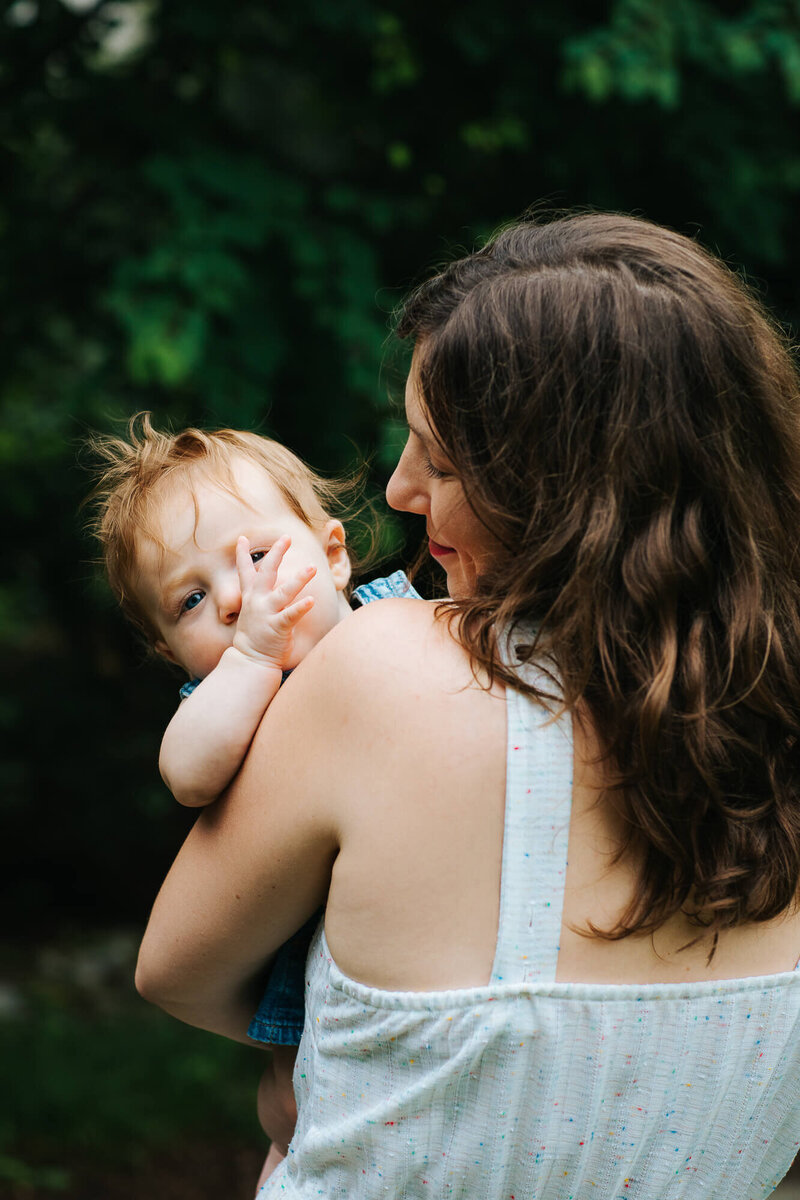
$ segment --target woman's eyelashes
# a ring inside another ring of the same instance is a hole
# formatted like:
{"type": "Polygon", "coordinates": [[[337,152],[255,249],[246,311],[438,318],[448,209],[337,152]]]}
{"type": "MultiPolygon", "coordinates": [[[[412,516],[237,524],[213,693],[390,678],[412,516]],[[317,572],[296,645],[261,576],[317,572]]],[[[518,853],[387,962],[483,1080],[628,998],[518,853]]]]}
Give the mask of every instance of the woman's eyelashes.
{"type": "Polygon", "coordinates": [[[414,438],[418,446],[418,453],[423,470],[432,478],[439,479],[447,477],[451,472],[442,470],[436,467],[429,457],[426,439],[415,429],[411,425],[407,425],[408,431],[409,439],[414,438]]]}
{"type": "Polygon", "coordinates": [[[436,467],[434,465],[429,459],[425,458],[423,461],[423,468],[428,475],[432,478],[440,479],[447,477],[447,472],[443,471],[436,467]]]}

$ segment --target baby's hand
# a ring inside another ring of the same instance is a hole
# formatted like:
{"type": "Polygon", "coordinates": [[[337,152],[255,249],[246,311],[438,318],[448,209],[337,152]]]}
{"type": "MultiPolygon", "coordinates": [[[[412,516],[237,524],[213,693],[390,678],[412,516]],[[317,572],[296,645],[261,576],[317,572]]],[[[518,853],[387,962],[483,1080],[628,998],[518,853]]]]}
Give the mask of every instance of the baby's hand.
{"type": "Polygon", "coordinates": [[[289,535],[282,535],[257,566],[251,558],[249,540],[243,536],[237,540],[236,561],[240,582],[242,601],[233,646],[247,657],[266,665],[284,669],[292,648],[294,627],[313,607],[313,596],[296,599],[297,595],[316,573],[315,566],[308,566],[292,573],[278,584],[278,571],[291,542],[289,535]]]}

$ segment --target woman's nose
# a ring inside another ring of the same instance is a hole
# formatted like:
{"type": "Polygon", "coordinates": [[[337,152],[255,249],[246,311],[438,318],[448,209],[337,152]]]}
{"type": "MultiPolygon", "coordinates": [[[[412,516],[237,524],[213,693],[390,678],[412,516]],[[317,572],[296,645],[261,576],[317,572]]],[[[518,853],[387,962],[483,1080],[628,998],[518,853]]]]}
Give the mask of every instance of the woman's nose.
{"type": "Polygon", "coordinates": [[[414,480],[413,474],[409,469],[406,450],[404,450],[392,475],[387,483],[386,494],[387,504],[396,510],[417,513],[424,513],[427,509],[427,499],[423,492],[414,480]]]}

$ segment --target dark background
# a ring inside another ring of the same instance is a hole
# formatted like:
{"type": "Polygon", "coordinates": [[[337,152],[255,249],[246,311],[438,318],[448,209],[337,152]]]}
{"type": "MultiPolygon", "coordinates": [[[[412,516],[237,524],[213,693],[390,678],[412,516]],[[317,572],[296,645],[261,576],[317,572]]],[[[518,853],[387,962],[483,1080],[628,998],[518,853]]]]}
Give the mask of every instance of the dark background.
{"type": "MultiPolygon", "coordinates": [[[[798,210],[800,186],[800,3],[622,0],[603,6],[575,0],[493,3],[405,0],[162,0],[15,0],[0,17],[0,464],[4,537],[0,591],[2,887],[6,923],[0,1029],[18,1080],[0,1124],[0,1194],[28,1196],[81,1185],[88,1157],[137,1162],[207,1128],[247,1142],[253,1116],[229,1116],[242,1067],[223,1044],[165,1025],[130,994],[130,958],[155,890],[191,818],[166,794],[155,769],[160,734],[175,704],[176,679],[152,662],[122,622],[92,562],[97,555],[78,509],[90,483],[83,444],[88,431],[116,429],[134,411],[150,408],[158,424],[252,427],[285,441],[322,472],[341,471],[363,455],[371,461],[370,489],[378,497],[400,445],[393,410],[404,366],[389,337],[390,313],[406,289],[430,268],[536,202],[549,208],[588,206],[636,212],[698,238],[744,272],[790,328],[800,317],[798,210]],[[122,1028],[137,1030],[129,1057],[145,1075],[118,1079],[129,1039],[122,1028]],[[193,1063],[171,1084],[167,1062],[193,1063]]],[[[402,522],[385,520],[385,569],[407,562],[417,547],[402,522]]]]}

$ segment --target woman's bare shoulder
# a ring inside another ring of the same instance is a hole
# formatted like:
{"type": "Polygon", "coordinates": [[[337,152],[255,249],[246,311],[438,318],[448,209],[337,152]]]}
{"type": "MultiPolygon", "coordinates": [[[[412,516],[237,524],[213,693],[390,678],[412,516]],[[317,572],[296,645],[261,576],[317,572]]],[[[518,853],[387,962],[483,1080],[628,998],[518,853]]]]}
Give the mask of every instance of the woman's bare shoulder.
{"type": "Polygon", "coordinates": [[[299,756],[303,740],[311,729],[321,762],[329,751],[332,760],[352,759],[356,744],[365,762],[377,744],[387,741],[410,743],[419,735],[420,725],[439,725],[453,709],[453,697],[484,692],[475,681],[467,652],[451,633],[448,621],[435,613],[436,605],[417,600],[395,598],[377,601],[347,617],[330,631],[297,668],[276,697],[256,737],[255,746],[290,747],[299,756]]]}
{"type": "Polygon", "coordinates": [[[440,605],[433,601],[395,597],[373,602],[355,610],[351,618],[339,623],[332,632],[339,637],[356,638],[382,638],[405,630],[410,636],[420,636],[427,630],[448,631],[448,622],[437,615],[440,605]]]}
{"type": "Polygon", "coordinates": [[[358,610],[334,627],[307,657],[296,672],[296,683],[305,690],[333,686],[339,689],[352,687],[357,695],[363,696],[365,689],[376,688],[391,680],[395,683],[421,673],[426,677],[470,673],[468,656],[451,631],[449,622],[442,616],[436,616],[436,605],[430,602],[398,598],[390,598],[373,603],[358,610]]]}

